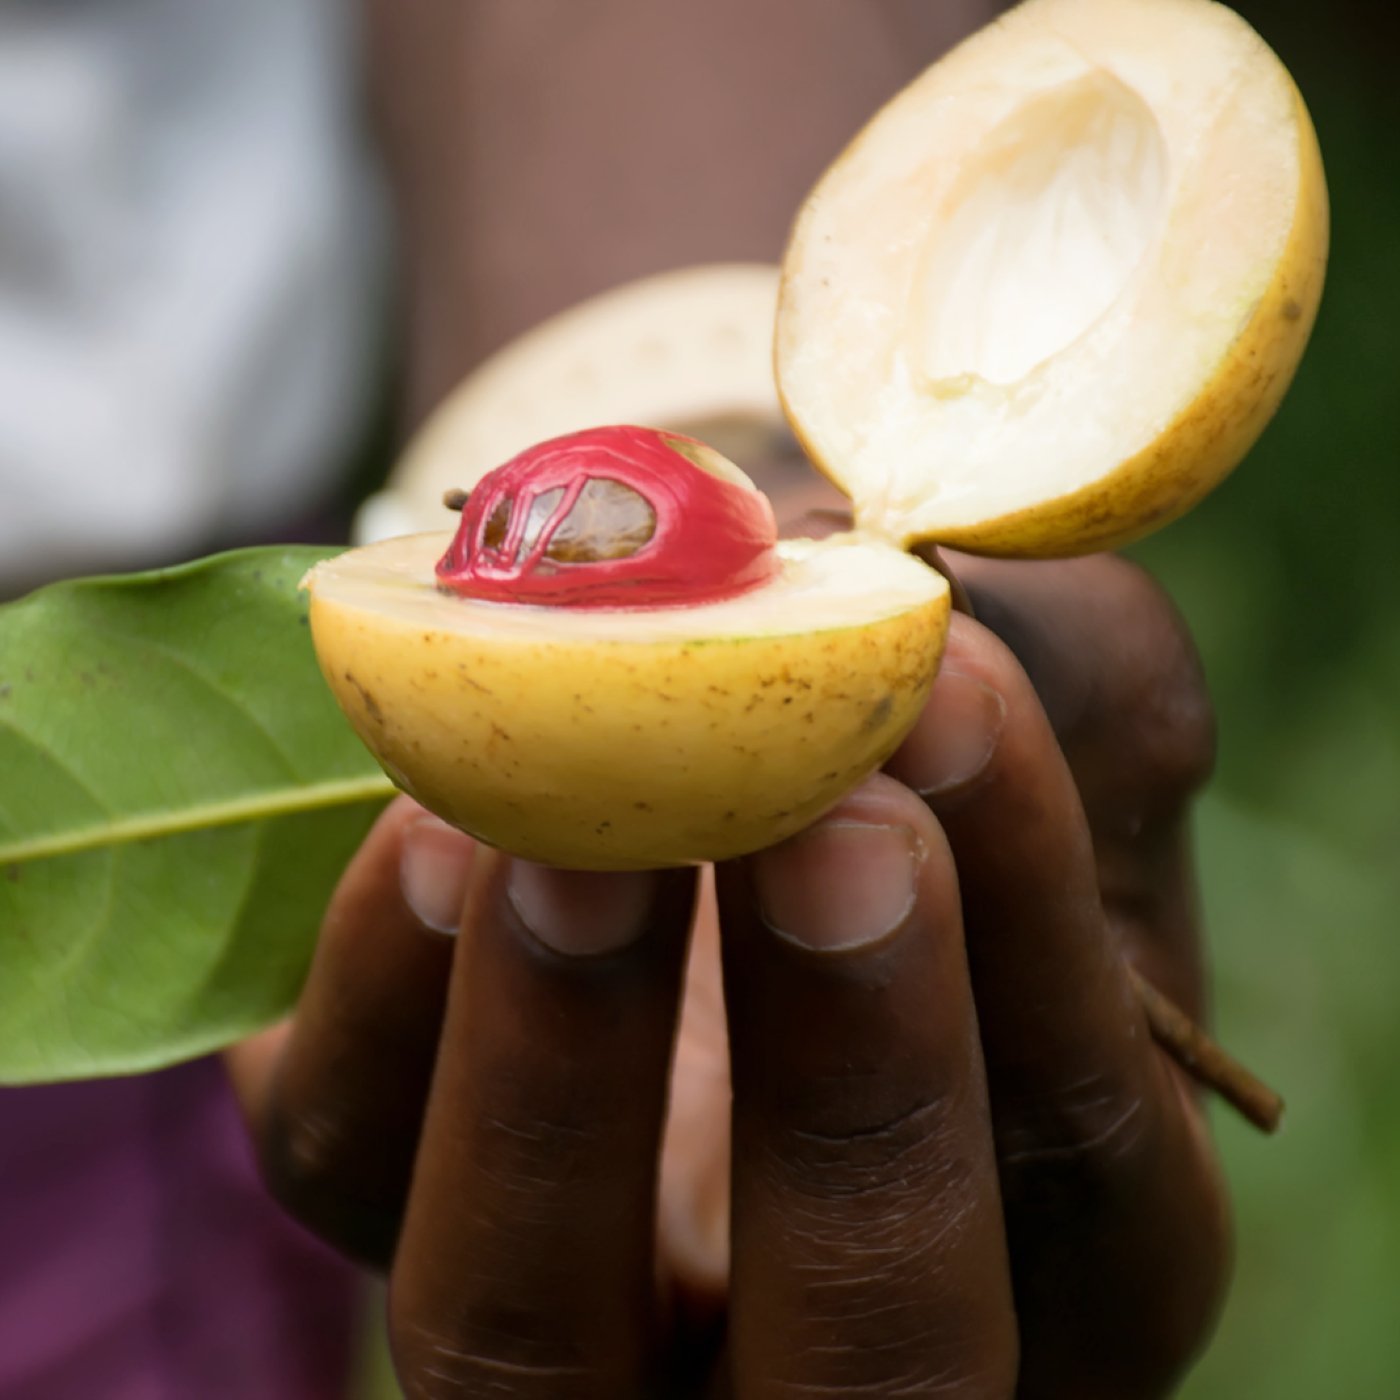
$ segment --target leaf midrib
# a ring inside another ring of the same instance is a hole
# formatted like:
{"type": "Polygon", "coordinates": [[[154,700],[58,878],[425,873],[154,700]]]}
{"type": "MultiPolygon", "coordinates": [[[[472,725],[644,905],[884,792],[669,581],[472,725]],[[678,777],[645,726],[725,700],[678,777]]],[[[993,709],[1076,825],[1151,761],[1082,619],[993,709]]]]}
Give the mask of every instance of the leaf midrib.
{"type": "Polygon", "coordinates": [[[383,773],[309,785],[295,784],[235,799],[197,804],[171,812],[141,814],[0,846],[0,864],[13,865],[278,817],[390,797],[397,790],[383,773]]]}

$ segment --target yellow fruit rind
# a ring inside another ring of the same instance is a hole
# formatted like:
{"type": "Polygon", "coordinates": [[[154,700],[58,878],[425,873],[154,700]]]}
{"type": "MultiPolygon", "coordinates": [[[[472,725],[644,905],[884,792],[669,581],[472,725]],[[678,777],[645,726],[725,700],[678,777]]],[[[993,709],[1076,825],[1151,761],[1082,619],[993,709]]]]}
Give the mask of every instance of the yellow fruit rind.
{"type": "Polygon", "coordinates": [[[884,620],[808,634],[684,642],[604,642],[567,638],[503,643],[455,630],[424,628],[312,597],[311,624],[322,671],[353,724],[395,783],[446,820],[481,839],[530,859],[578,869],[643,869],[727,859],[771,844],[804,828],[895,751],[925,703],[942,651],[949,611],[946,593],[884,620]]]}

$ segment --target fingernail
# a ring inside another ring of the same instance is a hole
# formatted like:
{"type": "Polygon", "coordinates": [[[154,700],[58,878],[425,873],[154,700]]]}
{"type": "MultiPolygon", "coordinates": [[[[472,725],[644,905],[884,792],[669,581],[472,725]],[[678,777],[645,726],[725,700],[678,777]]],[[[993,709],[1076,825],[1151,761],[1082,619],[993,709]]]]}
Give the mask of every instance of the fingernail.
{"type": "Polygon", "coordinates": [[[936,680],[928,706],[914,730],[888,766],[893,775],[927,799],[946,798],[966,792],[986,773],[999,741],[1006,717],[1006,704],[1001,694],[976,676],[946,665],[936,680]]]}
{"type": "Polygon", "coordinates": [[[874,943],[901,926],[914,904],[917,870],[923,854],[922,844],[909,826],[876,824],[833,818],[753,858],[752,867],[756,893],[764,922],[780,937],[818,951],[840,951],[874,943]]]}
{"type": "Polygon", "coordinates": [[[474,844],[471,838],[436,818],[425,817],[410,824],[404,832],[400,861],[400,880],[403,897],[410,910],[424,926],[439,933],[455,935],[458,931],[468,888],[474,844]]]}
{"type": "Polygon", "coordinates": [[[554,951],[572,956],[593,956],[616,952],[642,935],[655,898],[659,876],[656,872],[586,872],[561,870],[518,859],[512,862],[507,889],[508,897],[524,925],[537,940],[554,951]]]}

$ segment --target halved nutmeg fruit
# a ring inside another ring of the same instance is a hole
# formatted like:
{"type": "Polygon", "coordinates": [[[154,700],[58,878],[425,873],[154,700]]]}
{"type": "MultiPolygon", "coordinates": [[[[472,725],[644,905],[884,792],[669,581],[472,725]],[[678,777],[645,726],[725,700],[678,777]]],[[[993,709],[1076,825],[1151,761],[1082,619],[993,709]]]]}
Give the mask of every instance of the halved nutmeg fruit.
{"type": "Polygon", "coordinates": [[[412,535],[362,548],[317,566],[309,576],[312,633],[324,674],[353,723],[395,782],[445,819],[515,854],[576,868],[644,868],[725,859],[779,840],[811,822],[893,752],[919,713],[937,668],[949,611],[947,582],[906,553],[860,537],[779,543],[770,506],[739,469],[702,444],[653,429],[611,428],[551,441],[492,472],[472,490],[456,537],[412,535]]]}
{"type": "Polygon", "coordinates": [[[779,840],[810,822],[893,752],[919,713],[941,656],[949,609],[947,582],[905,551],[936,544],[1025,558],[1079,553],[1132,540],[1185,511],[1236,464],[1276,409],[1301,356],[1320,299],[1327,244],[1327,197],[1313,129],[1288,73],[1242,19],[1210,0],[1029,0],[944,58],[885,108],[822,179],[799,215],[784,265],[775,339],[778,386],[790,425],[815,462],[852,500],[856,530],[825,541],[776,542],[769,505],[738,468],[691,436],[654,429],[599,428],[552,439],[488,471],[461,446],[480,437],[466,404],[479,402],[501,441],[500,400],[465,389],[410,453],[416,472],[453,480],[466,494],[458,533],[393,539],[319,565],[308,577],[313,635],[324,673],[356,727],[396,782],[436,812],[486,841],[531,858],[579,868],[635,868],[725,859],[779,840]]]}

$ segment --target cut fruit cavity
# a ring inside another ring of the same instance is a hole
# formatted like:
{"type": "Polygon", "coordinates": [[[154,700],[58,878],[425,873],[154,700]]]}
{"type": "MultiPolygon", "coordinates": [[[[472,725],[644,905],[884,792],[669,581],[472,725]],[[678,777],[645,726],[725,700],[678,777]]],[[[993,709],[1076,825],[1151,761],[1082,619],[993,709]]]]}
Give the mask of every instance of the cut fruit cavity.
{"type": "Polygon", "coordinates": [[[800,214],[784,266],[777,346],[778,381],[790,419],[816,462],[854,501],[859,525],[899,542],[931,541],[1013,556],[1066,555],[1122,544],[1185,512],[1238,462],[1277,407],[1300,357],[1318,307],[1327,247],[1327,203],[1319,153],[1306,111],[1285,69],[1241,18],[1208,0],[1030,0],[944,58],[883,110],[822,179],[800,214]]]}

